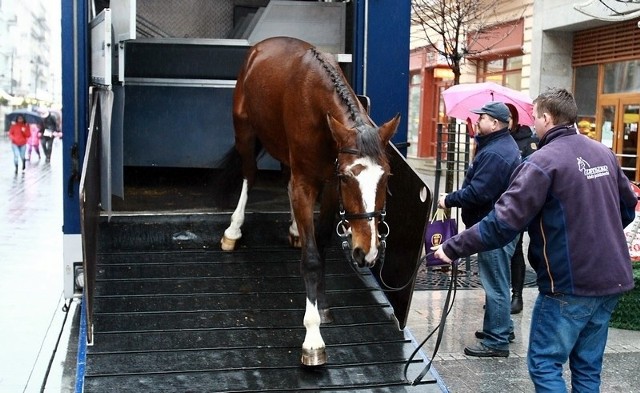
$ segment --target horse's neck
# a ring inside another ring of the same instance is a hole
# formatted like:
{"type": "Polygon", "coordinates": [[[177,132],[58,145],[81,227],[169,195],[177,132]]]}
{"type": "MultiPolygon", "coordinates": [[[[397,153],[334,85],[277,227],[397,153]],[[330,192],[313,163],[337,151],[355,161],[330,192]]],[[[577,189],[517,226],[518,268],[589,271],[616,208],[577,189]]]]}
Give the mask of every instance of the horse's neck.
{"type": "Polygon", "coordinates": [[[348,105],[343,98],[336,93],[333,100],[331,102],[329,111],[331,112],[335,119],[342,123],[344,125],[349,128],[356,128],[362,125],[367,125],[372,126],[373,124],[367,113],[354,95],[352,98],[352,105],[348,105]]]}
{"type": "Polygon", "coordinates": [[[333,88],[333,104],[335,106],[331,112],[337,120],[339,120],[342,124],[355,127],[360,124],[372,124],[362,104],[346,80],[338,65],[324,54],[312,48],[311,52],[317,60],[318,69],[314,72],[320,79],[319,84],[329,83],[333,88]]]}

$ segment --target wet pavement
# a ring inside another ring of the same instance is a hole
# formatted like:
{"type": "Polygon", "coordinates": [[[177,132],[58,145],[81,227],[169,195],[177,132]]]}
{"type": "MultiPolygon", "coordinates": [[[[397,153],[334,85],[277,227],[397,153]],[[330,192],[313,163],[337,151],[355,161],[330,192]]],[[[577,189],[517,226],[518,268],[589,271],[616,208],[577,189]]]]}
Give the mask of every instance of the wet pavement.
{"type": "Polygon", "coordinates": [[[60,140],[55,141],[51,162],[46,164],[44,154],[40,160],[36,156],[26,163],[26,169],[15,174],[10,141],[4,132],[0,139],[0,231],[0,316],[0,349],[0,392],[41,392],[48,369],[52,376],[57,373],[57,382],[51,377],[45,390],[55,392],[60,391],[62,367],[50,368],[49,363],[62,327],[71,325],[64,322],[67,313],[63,311],[62,236],[62,144],[60,140]]]}
{"type": "MultiPolygon", "coordinates": [[[[9,139],[3,134],[0,138],[0,256],[0,313],[0,392],[73,392],[75,382],[75,347],[77,343],[78,301],[67,302],[69,311],[64,311],[62,259],[62,202],[63,198],[61,142],[55,141],[51,163],[34,158],[15,176],[9,139]]],[[[462,348],[474,342],[473,332],[481,327],[484,298],[482,289],[458,289],[453,309],[449,315],[440,348],[434,360],[434,367],[450,392],[533,392],[526,368],[526,351],[532,305],[537,292],[535,288],[527,288],[524,295],[525,303],[524,312],[513,317],[516,328],[516,341],[511,345],[509,358],[479,359],[465,356],[462,348]]],[[[640,392],[640,332],[611,328],[605,353],[602,392],[640,392]]],[[[408,330],[420,341],[439,323],[446,294],[445,290],[415,291],[408,320],[408,330]]],[[[435,341],[435,336],[426,343],[424,351],[430,358],[435,341]]],[[[432,185],[433,178],[424,174],[427,184],[432,185]]]]}

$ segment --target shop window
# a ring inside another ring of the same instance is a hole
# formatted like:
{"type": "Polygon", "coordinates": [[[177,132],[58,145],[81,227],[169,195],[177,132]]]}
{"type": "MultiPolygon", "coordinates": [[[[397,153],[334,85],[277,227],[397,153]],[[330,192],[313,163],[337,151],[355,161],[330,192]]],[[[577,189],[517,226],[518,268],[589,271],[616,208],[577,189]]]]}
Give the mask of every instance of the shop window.
{"type": "Polygon", "coordinates": [[[578,109],[578,128],[581,133],[594,139],[596,138],[595,125],[597,97],[598,75],[598,65],[590,65],[588,66],[582,66],[575,69],[574,95],[578,109]]]}
{"type": "Polygon", "coordinates": [[[413,157],[417,156],[420,128],[419,129],[420,121],[420,112],[421,90],[421,76],[418,72],[411,75],[410,83],[408,117],[408,139],[409,145],[407,153],[408,156],[413,157]]]}
{"type": "Polygon", "coordinates": [[[604,64],[604,76],[603,93],[606,94],[619,93],[640,92],[640,60],[630,60],[632,61],[627,61],[604,64]]]}
{"type": "Polygon", "coordinates": [[[522,72],[522,56],[511,56],[513,57],[500,58],[492,60],[479,60],[477,70],[477,81],[482,82],[491,81],[504,86],[517,90],[521,90],[522,72]]]}

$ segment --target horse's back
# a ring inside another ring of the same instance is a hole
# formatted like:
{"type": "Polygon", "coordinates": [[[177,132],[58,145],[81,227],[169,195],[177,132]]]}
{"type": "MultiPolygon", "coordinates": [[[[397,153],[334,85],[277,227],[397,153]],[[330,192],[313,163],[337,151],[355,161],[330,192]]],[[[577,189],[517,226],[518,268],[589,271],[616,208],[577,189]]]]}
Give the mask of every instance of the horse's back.
{"type": "MultiPolygon", "coordinates": [[[[266,150],[279,161],[289,165],[289,150],[297,139],[318,145],[333,146],[326,123],[326,116],[334,102],[335,92],[331,81],[312,51],[313,45],[292,37],[273,37],[257,43],[250,50],[238,78],[234,99],[234,118],[243,120],[261,141],[266,150]]],[[[325,61],[336,67],[333,58],[328,57],[325,61]]],[[[321,154],[328,154],[327,150],[320,147],[321,154]]],[[[236,133],[240,132],[236,125],[236,133]]]]}
{"type": "Polygon", "coordinates": [[[304,67],[305,58],[312,46],[308,43],[291,37],[273,37],[260,42],[251,48],[238,78],[238,82],[246,92],[246,98],[259,104],[264,104],[264,98],[273,97],[279,95],[283,95],[286,90],[291,87],[295,80],[300,78],[300,74],[308,72],[304,67]]]}

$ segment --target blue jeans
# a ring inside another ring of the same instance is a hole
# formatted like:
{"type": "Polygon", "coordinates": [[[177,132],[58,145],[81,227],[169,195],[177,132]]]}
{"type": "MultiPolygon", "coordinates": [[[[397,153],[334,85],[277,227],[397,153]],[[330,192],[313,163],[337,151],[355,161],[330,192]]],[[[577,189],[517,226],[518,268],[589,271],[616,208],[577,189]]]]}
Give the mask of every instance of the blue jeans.
{"type": "Polygon", "coordinates": [[[562,377],[563,365],[568,359],[571,372],[572,393],[600,392],[600,377],[604,351],[608,334],[608,326],[612,313],[618,302],[620,294],[590,297],[558,294],[554,295],[538,294],[532,314],[528,360],[528,370],[537,392],[566,392],[566,384],[562,377]]]}
{"type": "Polygon", "coordinates": [[[479,276],[485,292],[485,308],[483,324],[483,331],[486,337],[481,341],[485,346],[500,350],[509,350],[509,335],[513,330],[513,322],[510,316],[511,303],[510,284],[511,279],[510,267],[511,261],[519,236],[517,236],[512,242],[498,249],[478,253],[479,276]]]}
{"type": "Polygon", "coordinates": [[[15,166],[19,166],[17,165],[25,159],[26,145],[19,146],[13,143],[12,144],[12,149],[14,157],[14,162],[15,166]]]}

